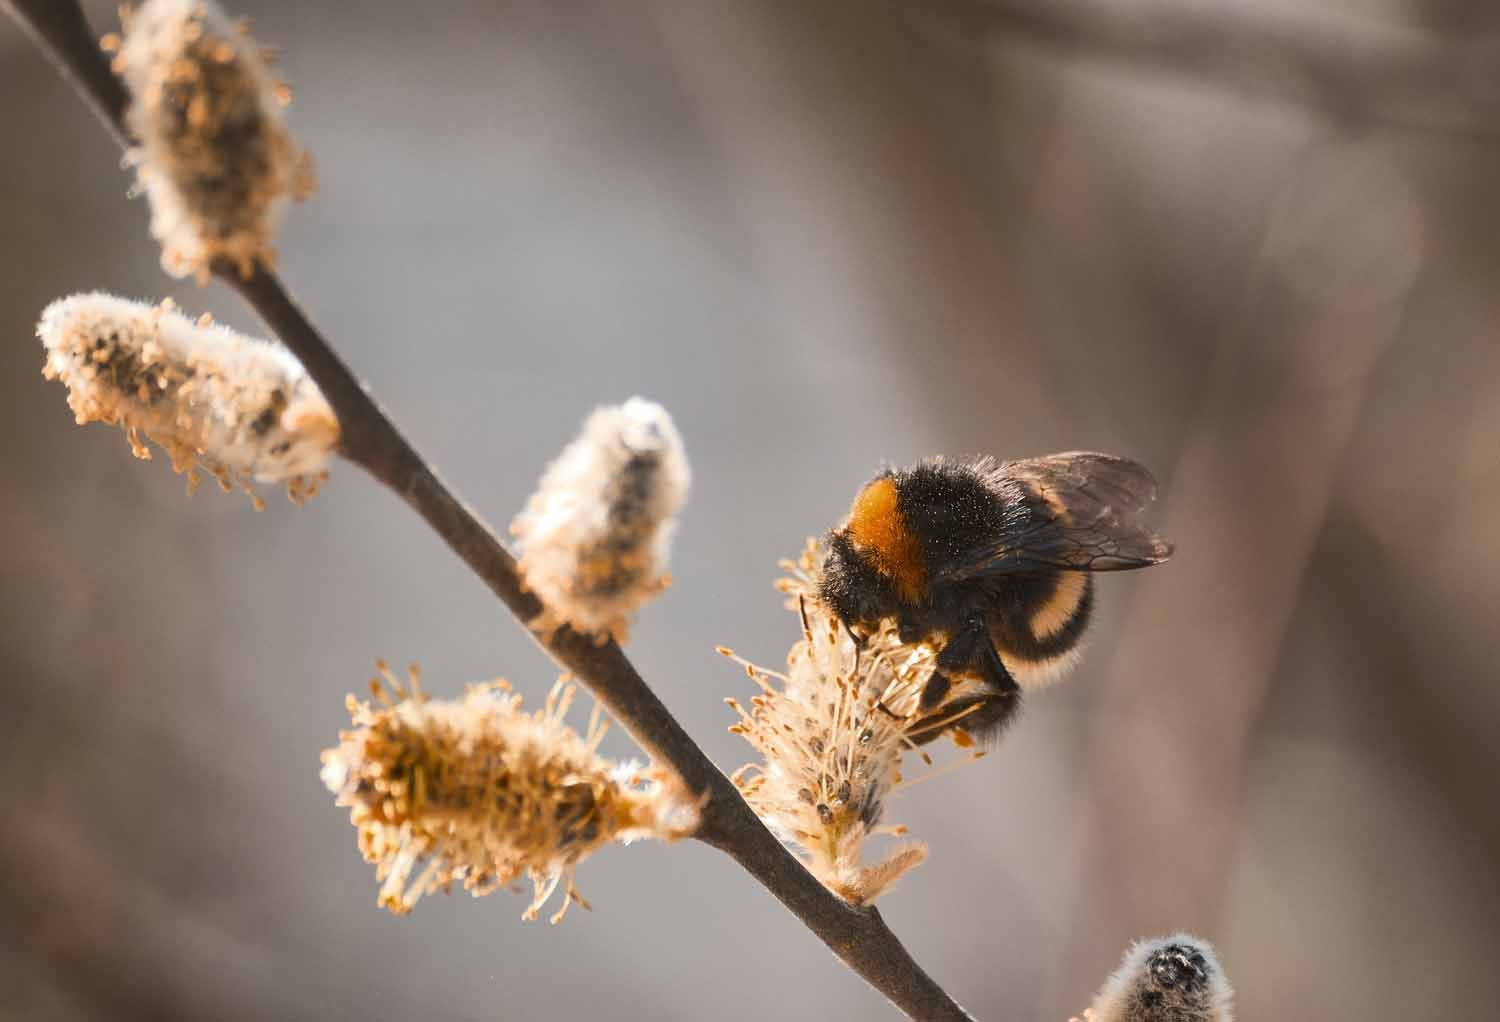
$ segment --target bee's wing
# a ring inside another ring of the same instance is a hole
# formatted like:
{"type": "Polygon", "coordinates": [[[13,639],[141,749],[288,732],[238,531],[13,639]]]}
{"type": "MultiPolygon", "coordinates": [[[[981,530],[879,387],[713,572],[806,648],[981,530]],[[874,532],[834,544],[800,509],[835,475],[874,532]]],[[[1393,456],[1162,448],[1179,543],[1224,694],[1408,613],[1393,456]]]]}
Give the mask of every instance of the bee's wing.
{"type": "Polygon", "coordinates": [[[1134,519],[1156,496],[1156,481],[1145,467],[1129,459],[1091,452],[1069,452],[982,467],[994,485],[1015,504],[1007,516],[1013,524],[999,542],[939,571],[938,581],[955,582],[992,576],[1050,569],[1108,571],[1140,568],[1167,560],[1173,546],[1134,519]]]}

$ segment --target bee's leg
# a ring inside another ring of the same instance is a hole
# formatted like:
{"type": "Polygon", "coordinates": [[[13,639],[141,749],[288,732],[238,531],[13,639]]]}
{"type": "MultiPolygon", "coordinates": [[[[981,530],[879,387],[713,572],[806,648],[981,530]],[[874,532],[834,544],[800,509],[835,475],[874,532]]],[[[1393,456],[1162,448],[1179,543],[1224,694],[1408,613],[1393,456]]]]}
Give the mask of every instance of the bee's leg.
{"type": "Polygon", "coordinates": [[[952,686],[951,679],[947,674],[940,670],[935,669],[930,675],[923,688],[920,700],[920,709],[926,711],[936,707],[946,697],[952,686]]]}
{"type": "MultiPolygon", "coordinates": [[[[953,636],[937,659],[936,667],[923,689],[920,705],[924,711],[936,708],[951,690],[952,682],[948,672],[961,670],[979,674],[992,691],[958,701],[944,708],[942,715],[948,717],[964,714],[953,723],[983,741],[994,737],[1013,716],[1019,706],[1019,687],[996,652],[987,625],[982,617],[975,617],[953,636]]],[[[918,739],[918,744],[924,744],[949,729],[944,729],[918,739]]]]}
{"type": "Polygon", "coordinates": [[[935,707],[946,697],[952,686],[951,674],[956,672],[979,673],[989,682],[991,673],[984,659],[986,651],[993,657],[993,651],[984,619],[975,617],[952,635],[936,659],[935,668],[924,687],[920,702],[921,708],[925,710],[935,707]]]}
{"type": "Polygon", "coordinates": [[[1014,717],[1020,706],[1020,692],[1016,690],[980,697],[957,705],[953,708],[955,712],[977,704],[977,708],[956,721],[954,726],[965,730],[981,743],[986,743],[995,739],[1014,717]]]}
{"type": "Polygon", "coordinates": [[[1019,695],[1019,686],[1001,659],[986,629],[985,640],[979,653],[978,668],[988,684],[994,689],[997,695],[1019,695]]]}
{"type": "Polygon", "coordinates": [[[958,723],[982,743],[993,740],[1014,717],[1020,706],[1020,687],[1004,664],[986,630],[986,641],[981,652],[981,672],[994,691],[984,697],[979,708],[958,723]]]}
{"type": "Polygon", "coordinates": [[[940,704],[952,687],[951,672],[971,670],[981,641],[987,641],[987,637],[976,631],[973,620],[964,627],[952,635],[936,659],[934,668],[923,688],[919,705],[922,710],[929,710],[940,704]]]}

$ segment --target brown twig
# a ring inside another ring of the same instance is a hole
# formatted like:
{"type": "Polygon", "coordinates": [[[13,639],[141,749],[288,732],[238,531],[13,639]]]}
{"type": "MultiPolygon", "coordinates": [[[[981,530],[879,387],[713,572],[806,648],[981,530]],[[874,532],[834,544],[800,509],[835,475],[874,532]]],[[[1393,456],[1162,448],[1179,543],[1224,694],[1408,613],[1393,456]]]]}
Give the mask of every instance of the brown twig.
{"type": "MultiPolygon", "coordinates": [[[[874,908],[849,906],[821,885],[760,822],[734,787],[687,734],[614,642],[599,644],[564,627],[546,636],[532,635],[566,669],[585,683],[655,761],[671,766],[694,791],[708,794],[698,839],[729,854],[813,931],[837,956],[908,1015],[917,1019],[962,1020],[971,1017],[917,965],[874,908]]],[[[401,496],[524,624],[537,617],[542,605],[523,588],[514,560],[490,528],[442,483],[303,313],[272,271],[259,264],[248,278],[226,263],[214,265],[214,274],[240,293],[307,369],[333,407],[342,426],[342,454],[401,496]]],[[[129,97],[105,61],[80,9],[73,0],[0,0],[0,5],[16,19],[98,115],[123,148],[131,144],[124,117],[129,97]]]]}
{"type": "Polygon", "coordinates": [[[1460,43],[1439,40],[1428,34],[1335,15],[1292,8],[1270,12],[1255,8],[1165,0],[1144,4],[1109,4],[1099,0],[948,0],[940,10],[976,38],[1000,38],[1056,49],[1078,57],[1118,63],[1153,73],[1186,74],[1253,94],[1399,128],[1492,137],[1500,132],[1500,40],[1492,38],[1460,43]]]}

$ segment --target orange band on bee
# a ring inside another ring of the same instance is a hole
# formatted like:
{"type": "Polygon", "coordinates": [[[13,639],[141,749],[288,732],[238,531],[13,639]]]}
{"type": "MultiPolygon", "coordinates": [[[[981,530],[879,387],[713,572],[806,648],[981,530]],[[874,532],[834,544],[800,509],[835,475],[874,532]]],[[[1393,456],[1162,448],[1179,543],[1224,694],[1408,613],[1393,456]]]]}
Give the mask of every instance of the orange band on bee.
{"type": "Polygon", "coordinates": [[[899,508],[895,483],[890,477],[883,477],[867,485],[856,498],[852,507],[847,528],[850,539],[857,548],[871,556],[881,570],[893,580],[907,602],[919,602],[923,597],[926,587],[926,572],[920,544],[917,538],[908,528],[899,508]]]}

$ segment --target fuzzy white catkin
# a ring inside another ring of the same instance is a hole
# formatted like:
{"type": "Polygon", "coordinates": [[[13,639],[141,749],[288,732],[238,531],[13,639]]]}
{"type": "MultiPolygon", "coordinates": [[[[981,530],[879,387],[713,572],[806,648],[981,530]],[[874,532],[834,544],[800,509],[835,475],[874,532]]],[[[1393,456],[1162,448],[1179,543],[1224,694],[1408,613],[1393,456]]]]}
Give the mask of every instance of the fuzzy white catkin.
{"type": "Polygon", "coordinates": [[[322,480],[339,438],[339,424],[327,402],[297,360],[280,344],[250,338],[203,320],[192,322],[167,304],[152,306],[98,292],[60,299],[47,307],[36,330],[47,352],[43,374],[68,386],[69,404],[79,424],[97,421],[124,428],[138,457],[151,457],[142,437],[157,443],[170,454],[174,468],[194,479],[199,469],[215,476],[226,489],[255,482],[284,482],[295,500],[310,496],[322,480]]]}
{"type": "Polygon", "coordinates": [[[1108,978],[1084,1016],[1084,1022],[1233,1022],[1233,991],[1210,943],[1183,932],[1166,937],[1139,941],[1128,949],[1119,968],[1108,978]]]}
{"type": "Polygon", "coordinates": [[[548,608],[534,626],[544,630],[565,624],[598,638],[624,640],[633,614],[668,584],[666,569],[674,518],[686,498],[691,476],[680,436],[665,408],[636,396],[620,406],[599,407],[586,421],[579,435],[547,469],[529,503],[510,526],[520,545],[520,568],[526,584],[548,608]]]}
{"type": "Polygon", "coordinates": [[[257,259],[271,265],[276,221],[287,198],[304,199],[314,188],[310,158],[293,144],[280,111],[290,91],[274,77],[266,57],[241,26],[234,24],[212,0],[150,0],[123,14],[124,32],[114,64],[132,96],[126,119],[139,144],[130,156],[151,208],[151,231],[163,245],[162,264],[170,274],[206,279],[215,258],[229,259],[247,276],[257,259]]]}

